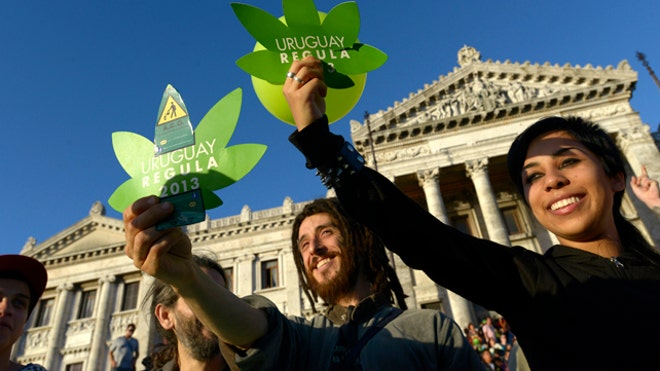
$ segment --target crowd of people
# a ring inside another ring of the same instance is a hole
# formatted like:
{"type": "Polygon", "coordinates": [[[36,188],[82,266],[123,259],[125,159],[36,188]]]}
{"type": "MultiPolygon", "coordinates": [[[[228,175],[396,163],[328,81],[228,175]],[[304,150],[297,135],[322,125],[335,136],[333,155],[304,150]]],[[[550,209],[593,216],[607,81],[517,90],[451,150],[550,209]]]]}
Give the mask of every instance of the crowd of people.
{"type": "Polygon", "coordinates": [[[469,323],[464,330],[465,335],[473,349],[480,355],[482,361],[489,369],[499,371],[507,371],[510,357],[517,340],[505,318],[498,315],[494,321],[494,316],[485,316],[479,324],[469,323]]]}
{"type": "MultiPolygon", "coordinates": [[[[326,86],[323,79],[323,62],[311,57],[293,62],[283,89],[297,128],[289,139],[305,156],[308,168],[316,168],[326,186],[333,188],[338,197],[313,200],[297,215],[291,229],[291,248],[300,283],[316,314],[310,319],[282,314],[274,303],[259,294],[240,298],[228,290],[224,272],[215,259],[192,254],[192,241],[181,228],[157,229],[157,224],[171,215],[175,206],[154,196],[140,198],[124,211],[125,253],[140,270],[156,278],[148,296],[148,311],[164,344],[149,360],[152,370],[221,370],[225,369],[270,370],[353,370],[408,369],[517,371],[529,367],[535,370],[644,369],[655,361],[654,342],[618,342],[616,352],[567,333],[579,331],[599,339],[642,339],[660,331],[660,321],[648,321],[660,311],[660,254],[619,211],[627,182],[623,159],[611,138],[596,124],[577,117],[550,117],[539,120],[518,136],[508,152],[509,175],[538,222],[555,235],[559,242],[542,254],[469,236],[441,222],[396,188],[387,178],[365,166],[363,158],[344,138],[330,132],[325,111],[326,86]],[[385,245],[412,268],[424,271],[434,282],[486,308],[502,314],[461,329],[453,320],[437,310],[406,308],[404,291],[386,253],[385,245]],[[495,292],[466,274],[477,269],[491,283],[508,289],[495,292]],[[617,326],[602,326],[614,318],[618,319],[617,326]]],[[[20,365],[10,360],[11,349],[48,281],[44,266],[34,259],[20,256],[0,256],[0,370],[44,370],[38,365],[20,365]]],[[[115,369],[135,369],[138,352],[132,323],[109,349],[109,361],[115,369]]],[[[637,197],[660,216],[660,198],[658,182],[649,178],[645,168],[628,183],[637,197]]]]}

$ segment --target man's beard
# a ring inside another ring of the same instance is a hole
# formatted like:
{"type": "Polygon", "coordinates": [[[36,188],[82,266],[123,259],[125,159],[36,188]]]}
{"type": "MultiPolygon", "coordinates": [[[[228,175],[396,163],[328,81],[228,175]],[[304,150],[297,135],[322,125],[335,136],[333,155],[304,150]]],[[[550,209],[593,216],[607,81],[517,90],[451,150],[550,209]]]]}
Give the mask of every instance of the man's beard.
{"type": "Polygon", "coordinates": [[[175,333],[179,342],[186,348],[193,358],[199,361],[207,361],[212,359],[220,353],[219,342],[218,338],[215,334],[211,333],[209,338],[202,332],[204,328],[203,324],[196,318],[189,318],[175,314],[177,321],[177,327],[175,333]]]}
{"type": "Polygon", "coordinates": [[[308,283],[311,290],[327,304],[334,304],[351,293],[357,281],[358,271],[356,264],[357,260],[348,258],[344,249],[341,255],[334,258],[341,257],[341,265],[339,270],[332,279],[325,283],[318,282],[311,272],[307,272],[308,283]]]}

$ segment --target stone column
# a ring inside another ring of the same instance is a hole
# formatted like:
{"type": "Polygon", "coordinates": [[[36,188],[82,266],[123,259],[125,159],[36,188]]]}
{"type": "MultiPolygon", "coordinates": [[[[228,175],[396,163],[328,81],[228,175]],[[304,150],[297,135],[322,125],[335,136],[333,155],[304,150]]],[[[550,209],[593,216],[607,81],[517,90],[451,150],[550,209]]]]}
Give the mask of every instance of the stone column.
{"type": "Polygon", "coordinates": [[[420,186],[422,187],[425,194],[428,210],[429,212],[443,223],[448,224],[449,222],[444,202],[442,198],[439,181],[439,169],[435,168],[430,170],[418,171],[417,176],[420,186]]]}
{"type": "Polygon", "coordinates": [[[236,271],[233,273],[236,281],[236,285],[235,287],[237,296],[241,297],[249,295],[253,293],[260,283],[255,283],[253,277],[259,276],[252,271],[260,267],[254,267],[253,263],[256,257],[254,254],[245,254],[242,256],[237,257],[236,271]]]}
{"type": "Polygon", "coordinates": [[[112,275],[107,275],[98,279],[99,287],[99,301],[96,312],[96,318],[89,358],[89,364],[93,369],[100,370],[104,369],[105,363],[107,356],[107,351],[105,343],[108,338],[109,322],[111,315],[111,306],[109,305],[113,284],[116,280],[116,276],[112,275]]]}
{"type": "MultiPolygon", "coordinates": [[[[150,354],[154,344],[160,341],[160,337],[156,331],[156,327],[153,323],[154,319],[149,310],[152,298],[147,299],[145,298],[149,291],[155,281],[154,277],[141,271],[141,280],[137,304],[139,310],[136,317],[136,333],[132,336],[139,340],[139,346],[140,358],[144,358],[150,354]],[[145,313],[142,308],[143,303],[145,310],[150,313],[145,313]]],[[[111,339],[115,337],[112,335],[117,332],[114,322],[110,324],[111,332],[111,339]]],[[[121,326],[121,334],[124,334],[127,324],[121,326]]],[[[107,354],[104,358],[108,359],[107,354]]],[[[138,365],[141,363],[138,359],[138,365]]]]}
{"type": "Polygon", "coordinates": [[[660,154],[653,138],[650,133],[650,128],[646,125],[633,125],[619,130],[619,134],[616,139],[618,145],[627,161],[629,162],[633,170],[637,174],[640,172],[642,164],[646,166],[650,177],[656,179],[660,178],[660,163],[659,158],[660,154]]]}
{"type": "Polygon", "coordinates": [[[413,269],[406,265],[398,255],[392,254],[390,265],[393,267],[401,285],[403,292],[406,296],[405,301],[408,308],[417,308],[417,297],[415,289],[415,275],[413,269]]]}
{"type": "Polygon", "coordinates": [[[488,239],[495,242],[505,245],[510,246],[510,242],[506,225],[501,213],[498,207],[495,195],[488,176],[488,157],[477,160],[466,161],[466,175],[471,178],[475,187],[478,199],[488,233],[488,239]]]}
{"type": "Polygon", "coordinates": [[[66,331],[66,325],[71,318],[69,318],[69,313],[66,309],[69,301],[70,295],[74,288],[73,284],[65,283],[57,287],[57,295],[55,301],[55,308],[52,318],[52,322],[53,324],[48,342],[47,352],[43,366],[49,370],[53,370],[58,369],[60,365],[59,352],[64,346],[64,344],[60,344],[60,339],[65,338],[62,336],[66,331]]]}
{"type": "MultiPolygon", "coordinates": [[[[395,254],[391,251],[388,249],[386,249],[387,254],[390,262],[390,264],[396,271],[396,265],[395,254]]],[[[385,177],[393,184],[395,184],[395,176],[382,174],[385,177]]]]}
{"type": "MultiPolygon", "coordinates": [[[[421,171],[417,172],[417,177],[420,185],[423,189],[425,194],[428,209],[429,213],[445,224],[449,224],[449,220],[444,202],[442,196],[439,181],[439,169],[434,169],[421,171]]],[[[447,293],[453,319],[463,328],[467,327],[467,324],[475,321],[475,316],[472,303],[466,299],[450,290],[447,290],[447,293]]],[[[442,249],[442,246],[437,247],[442,249]]]]}
{"type": "Polygon", "coordinates": [[[283,281],[283,287],[286,291],[287,304],[286,307],[287,314],[299,314],[303,313],[304,309],[310,307],[306,296],[300,286],[293,255],[291,248],[283,248],[281,252],[282,271],[283,281]]]}

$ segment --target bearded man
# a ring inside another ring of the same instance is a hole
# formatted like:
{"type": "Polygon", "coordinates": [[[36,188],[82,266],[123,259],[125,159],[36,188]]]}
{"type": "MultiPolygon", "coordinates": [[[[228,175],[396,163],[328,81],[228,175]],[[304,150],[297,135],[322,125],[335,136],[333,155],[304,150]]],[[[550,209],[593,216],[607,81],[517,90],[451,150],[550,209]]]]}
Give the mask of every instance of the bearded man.
{"type": "Polygon", "coordinates": [[[402,289],[394,270],[389,264],[383,244],[369,229],[349,218],[336,199],[319,199],[307,204],[294,221],[292,232],[292,249],[302,288],[311,302],[314,313],[320,298],[325,309],[322,314],[316,312],[310,319],[282,314],[274,303],[259,295],[253,295],[240,299],[209,279],[192,261],[190,238],[179,228],[157,231],[155,225],[172,213],[173,206],[154,197],[147,197],[137,201],[123,213],[127,241],[126,253],[141,270],[166,282],[182,297],[197,317],[220,337],[223,354],[233,368],[256,370],[382,370],[386,369],[433,370],[484,370],[479,358],[458,325],[439,311],[427,309],[406,309],[402,289]]]}
{"type": "MultiPolygon", "coordinates": [[[[150,297],[150,312],[157,331],[164,342],[151,357],[151,367],[158,371],[205,371],[229,369],[221,354],[218,337],[198,320],[183,299],[168,285],[162,281],[155,280],[145,298],[145,305],[150,297]]],[[[223,268],[213,259],[207,256],[194,255],[193,259],[204,273],[215,282],[224,287],[228,287],[226,274],[223,268]]]]}

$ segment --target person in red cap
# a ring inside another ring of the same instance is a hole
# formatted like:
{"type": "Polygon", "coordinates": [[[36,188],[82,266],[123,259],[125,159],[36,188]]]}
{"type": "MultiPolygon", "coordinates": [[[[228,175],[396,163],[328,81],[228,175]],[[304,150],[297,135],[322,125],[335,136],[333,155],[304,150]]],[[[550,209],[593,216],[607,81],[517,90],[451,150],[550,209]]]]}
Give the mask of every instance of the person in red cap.
{"type": "Polygon", "coordinates": [[[35,364],[22,365],[10,360],[11,353],[13,345],[21,336],[29,316],[39,300],[45,288],[47,281],[47,273],[42,263],[35,259],[21,255],[0,255],[0,371],[45,371],[45,367],[35,364]]]}

